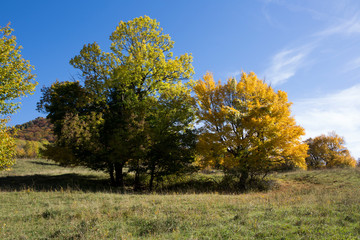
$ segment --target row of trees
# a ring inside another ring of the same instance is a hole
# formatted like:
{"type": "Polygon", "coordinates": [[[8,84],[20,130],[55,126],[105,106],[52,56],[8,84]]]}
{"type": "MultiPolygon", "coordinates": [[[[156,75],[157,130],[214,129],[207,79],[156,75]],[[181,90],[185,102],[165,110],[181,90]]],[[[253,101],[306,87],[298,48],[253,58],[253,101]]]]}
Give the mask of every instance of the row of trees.
{"type": "Polygon", "coordinates": [[[144,176],[148,176],[149,190],[153,188],[154,181],[160,181],[166,176],[194,170],[194,161],[200,167],[210,166],[220,169],[238,180],[240,188],[245,188],[249,180],[286,166],[306,168],[308,145],[300,140],[305,130],[297,125],[291,114],[287,94],[282,91],[276,92],[253,73],[243,73],[238,83],[233,77],[225,84],[215,82],[211,74],[206,74],[203,79],[196,82],[188,81],[194,72],[190,53],[173,58],[172,50],[174,42],[164,33],[156,21],[145,16],[126,22],[121,22],[109,38],[112,42],[109,52],[105,52],[95,43],[85,45],[78,55],[69,62],[82,73],[83,82],[56,82],[50,87],[42,88],[43,96],[38,104],[38,110],[48,113],[48,117],[54,125],[54,131],[57,138],[55,143],[48,146],[45,155],[64,165],[81,165],[108,172],[112,183],[117,186],[124,187],[124,175],[129,172],[134,172],[134,190],[138,189],[144,176]],[[197,131],[194,130],[195,120],[199,121],[197,131]],[[191,97],[191,90],[195,95],[191,97]]]}
{"type": "Polygon", "coordinates": [[[284,91],[275,91],[253,73],[243,73],[238,81],[232,77],[224,84],[215,82],[210,72],[197,82],[190,80],[194,72],[190,53],[174,57],[171,51],[174,44],[169,35],[164,34],[157,21],[145,16],[126,22],[120,22],[110,37],[112,43],[109,52],[102,51],[97,43],[86,44],[78,55],[70,60],[70,64],[81,72],[82,82],[76,81],[55,82],[51,86],[42,88],[43,95],[37,106],[38,110],[48,114],[48,118],[54,126],[55,142],[48,145],[42,154],[63,165],[72,166],[80,165],[107,172],[112,184],[124,188],[124,175],[131,172],[134,176],[134,190],[142,187],[146,178],[149,189],[153,190],[154,182],[161,182],[166,176],[177,175],[193,171],[200,167],[211,167],[223,170],[228,175],[237,180],[240,189],[245,189],[250,180],[264,176],[271,171],[287,168],[326,167],[341,165],[352,165],[351,156],[343,149],[340,139],[330,144],[325,141],[321,147],[313,147],[320,142],[317,138],[302,142],[300,137],[304,135],[304,129],[295,123],[290,110],[291,105],[284,91]],[[331,161],[326,158],[332,150],[343,157],[332,157],[331,161]],[[315,159],[310,158],[316,155],[316,150],[322,152],[324,157],[315,159]],[[325,146],[338,146],[330,148],[324,153],[325,146]]]}

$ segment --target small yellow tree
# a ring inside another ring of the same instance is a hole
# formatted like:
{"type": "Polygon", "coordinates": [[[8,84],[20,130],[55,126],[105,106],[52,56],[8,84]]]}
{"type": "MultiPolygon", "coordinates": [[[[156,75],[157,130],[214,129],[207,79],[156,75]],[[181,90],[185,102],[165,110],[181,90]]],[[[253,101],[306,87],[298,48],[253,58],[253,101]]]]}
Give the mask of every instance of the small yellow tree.
{"type": "Polygon", "coordinates": [[[346,166],[356,167],[356,160],[350,154],[347,148],[344,146],[345,142],[344,138],[338,135],[334,132],[331,132],[328,136],[324,135],[321,135],[317,137],[307,139],[306,142],[309,146],[308,153],[309,155],[306,159],[307,166],[311,169],[322,168],[326,168],[346,166]]]}
{"type": "Polygon", "coordinates": [[[263,175],[285,163],[290,162],[299,167],[306,168],[305,159],[307,155],[307,145],[301,142],[300,138],[304,133],[304,129],[296,124],[294,118],[290,116],[290,103],[285,92],[281,91],[276,92],[253,73],[243,73],[239,82],[232,78],[228,79],[227,84],[215,83],[212,74],[208,73],[193,86],[198,106],[197,116],[202,124],[201,133],[199,137],[198,149],[202,156],[201,162],[202,166],[216,166],[239,178],[240,187],[245,188],[248,180],[256,176],[263,175]]]}

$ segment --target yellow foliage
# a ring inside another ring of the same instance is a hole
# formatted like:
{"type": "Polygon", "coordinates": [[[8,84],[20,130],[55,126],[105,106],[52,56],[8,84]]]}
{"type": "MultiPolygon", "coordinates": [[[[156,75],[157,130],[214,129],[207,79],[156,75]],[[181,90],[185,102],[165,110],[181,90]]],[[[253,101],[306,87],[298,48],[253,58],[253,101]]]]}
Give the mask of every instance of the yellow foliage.
{"type": "Polygon", "coordinates": [[[220,166],[226,169],[238,169],[252,173],[268,171],[285,163],[290,162],[299,167],[306,168],[307,145],[301,142],[300,138],[304,133],[304,129],[296,124],[295,119],[291,116],[290,103],[285,92],[281,91],[276,92],[262,80],[258,79],[256,75],[252,72],[248,74],[242,73],[241,78],[238,82],[233,78],[228,79],[227,83],[215,82],[212,74],[208,73],[193,86],[198,107],[197,115],[202,125],[202,132],[199,137],[198,148],[202,155],[200,166],[220,166]]]}
{"type": "Polygon", "coordinates": [[[356,161],[350,154],[347,148],[344,146],[345,142],[344,138],[338,135],[334,132],[331,132],[328,136],[324,135],[319,136],[314,138],[307,139],[306,142],[309,146],[308,152],[309,156],[305,159],[309,168],[324,168],[324,167],[328,168],[340,166],[347,166],[356,167],[356,161]]]}
{"type": "MultiPolygon", "coordinates": [[[[21,57],[21,46],[17,46],[16,37],[12,33],[13,29],[11,29],[9,24],[4,27],[0,27],[0,113],[1,117],[14,113],[20,107],[20,102],[15,100],[21,97],[34,92],[37,83],[33,81],[35,77],[31,72],[33,66],[26,60],[21,57]]],[[[14,139],[9,135],[9,130],[6,126],[7,119],[0,119],[0,170],[8,168],[14,164],[15,146],[14,139]]]]}
{"type": "Polygon", "coordinates": [[[6,127],[6,119],[0,119],[0,170],[3,170],[8,168],[12,166],[15,162],[15,157],[14,159],[15,152],[15,148],[16,146],[14,140],[11,136],[8,127],[6,127]]]}
{"type": "Polygon", "coordinates": [[[21,51],[21,46],[17,46],[16,37],[12,33],[13,29],[11,29],[9,23],[7,26],[0,28],[0,84],[1,82],[0,91],[0,114],[5,115],[14,113],[19,108],[20,102],[13,100],[34,92],[37,83],[33,81],[35,77],[30,71],[35,68],[26,60],[22,58],[21,51]]]}

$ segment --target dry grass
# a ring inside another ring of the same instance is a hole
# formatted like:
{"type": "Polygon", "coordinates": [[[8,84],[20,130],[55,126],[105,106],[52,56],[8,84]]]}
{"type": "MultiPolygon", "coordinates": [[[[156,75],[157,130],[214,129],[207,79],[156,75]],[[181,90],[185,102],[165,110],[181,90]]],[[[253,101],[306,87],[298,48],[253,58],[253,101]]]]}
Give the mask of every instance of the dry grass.
{"type": "MultiPolygon", "coordinates": [[[[36,187],[36,169],[32,170],[30,175],[35,179],[34,188],[25,184],[23,188],[11,188],[3,185],[11,185],[4,176],[15,177],[25,176],[21,164],[32,164],[19,162],[13,173],[0,173],[1,190],[0,201],[0,239],[360,239],[360,171],[356,169],[343,169],[275,174],[270,177],[278,186],[267,192],[253,192],[245,194],[219,194],[215,192],[204,194],[121,194],[103,190],[83,191],[87,188],[69,188],[42,189],[36,187]]],[[[71,169],[72,173],[53,165],[40,165],[40,175],[44,177],[49,176],[49,181],[60,181],[58,185],[64,184],[55,176],[67,174],[87,176],[97,182],[88,182],[84,178],[84,185],[100,184],[104,179],[100,173],[88,172],[84,169],[71,169]]]]}

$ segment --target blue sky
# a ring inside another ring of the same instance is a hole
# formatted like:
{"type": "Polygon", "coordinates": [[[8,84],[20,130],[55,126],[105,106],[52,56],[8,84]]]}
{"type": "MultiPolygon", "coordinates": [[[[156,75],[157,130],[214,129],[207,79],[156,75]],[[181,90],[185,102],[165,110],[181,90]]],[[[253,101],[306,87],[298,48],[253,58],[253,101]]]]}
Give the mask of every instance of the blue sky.
{"type": "Polygon", "coordinates": [[[48,86],[56,80],[65,81],[77,76],[77,72],[69,65],[69,60],[79,52],[84,44],[96,41],[106,52],[110,44],[109,37],[120,20],[127,21],[139,16],[147,15],[158,20],[165,33],[169,34],[175,42],[174,53],[178,55],[187,52],[193,54],[195,73],[194,79],[198,79],[208,71],[213,72],[216,79],[225,79],[231,76],[239,77],[241,71],[253,71],[260,77],[271,83],[274,88],[286,91],[293,104],[292,111],[298,123],[304,127],[308,138],[333,131],[344,137],[351,152],[357,159],[360,155],[360,2],[355,0],[298,0],[286,1],[281,0],[213,1],[209,0],[187,1],[120,1],[110,0],[96,1],[92,0],[34,1],[18,0],[1,3],[0,26],[4,26],[10,21],[19,44],[23,46],[22,55],[34,65],[39,85],[35,94],[22,100],[22,109],[12,117],[12,124],[23,123],[42,115],[35,110],[41,95],[41,86],[48,86]]]}

